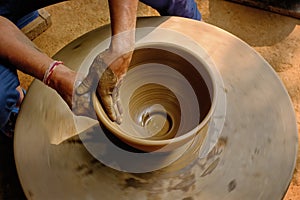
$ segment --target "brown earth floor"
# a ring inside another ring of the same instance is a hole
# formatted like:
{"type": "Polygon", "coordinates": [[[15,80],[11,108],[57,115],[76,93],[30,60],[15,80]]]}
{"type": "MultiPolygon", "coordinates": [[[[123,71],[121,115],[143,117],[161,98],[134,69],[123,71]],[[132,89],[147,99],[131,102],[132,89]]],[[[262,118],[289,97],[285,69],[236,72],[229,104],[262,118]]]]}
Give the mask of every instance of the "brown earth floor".
{"type": "MultiPolygon", "coordinates": [[[[237,36],[249,44],[263,56],[267,60],[277,73],[285,85],[292,100],[296,114],[298,126],[300,123],[300,20],[261,10],[221,0],[202,0],[198,1],[198,6],[203,16],[204,21],[224,29],[237,36]]],[[[52,56],[67,44],[81,35],[109,22],[109,15],[106,0],[75,0],[48,7],[46,9],[51,15],[53,25],[33,41],[46,53],[52,56]]],[[[291,184],[284,199],[287,200],[293,200],[300,199],[300,159],[299,157],[291,184]]],[[[148,16],[159,15],[154,10],[140,3],[138,16],[148,16]]],[[[27,89],[33,78],[27,75],[20,73],[20,77],[21,85],[27,89]]],[[[18,181],[6,183],[5,188],[16,187],[14,193],[23,196],[18,181]]],[[[2,167],[14,174],[16,169],[6,169],[6,167],[2,167]]],[[[12,148],[12,144],[6,142],[7,147],[12,148]]],[[[15,197],[15,195],[7,194],[6,197],[15,197]]],[[[13,159],[9,159],[8,163],[13,163],[13,159]]],[[[18,179],[15,174],[12,178],[18,179]]],[[[7,157],[12,156],[10,153],[7,157]]]]}

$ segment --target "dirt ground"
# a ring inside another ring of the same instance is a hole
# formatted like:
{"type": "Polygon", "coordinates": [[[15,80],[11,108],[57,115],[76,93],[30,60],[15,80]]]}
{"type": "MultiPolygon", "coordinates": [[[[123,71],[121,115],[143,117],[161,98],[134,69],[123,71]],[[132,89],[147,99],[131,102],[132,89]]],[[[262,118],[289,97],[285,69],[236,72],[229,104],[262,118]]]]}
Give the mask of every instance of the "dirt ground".
{"type": "MultiPolygon", "coordinates": [[[[285,85],[292,100],[296,114],[299,133],[300,115],[300,20],[285,16],[221,0],[202,0],[198,1],[198,6],[203,16],[203,21],[217,26],[232,33],[246,42],[256,50],[267,60],[277,73],[285,85]]],[[[46,9],[51,15],[53,25],[33,41],[46,53],[52,56],[67,44],[81,35],[109,22],[108,6],[105,0],[75,0],[48,7],[46,9]]],[[[292,181],[284,199],[287,200],[293,200],[300,199],[300,157],[299,157],[292,181]]],[[[159,15],[154,10],[140,3],[138,16],[148,16],[159,15]]],[[[20,73],[20,77],[21,85],[27,89],[33,78],[27,75],[20,73]]],[[[16,187],[20,187],[18,183],[14,183],[16,187]]]]}

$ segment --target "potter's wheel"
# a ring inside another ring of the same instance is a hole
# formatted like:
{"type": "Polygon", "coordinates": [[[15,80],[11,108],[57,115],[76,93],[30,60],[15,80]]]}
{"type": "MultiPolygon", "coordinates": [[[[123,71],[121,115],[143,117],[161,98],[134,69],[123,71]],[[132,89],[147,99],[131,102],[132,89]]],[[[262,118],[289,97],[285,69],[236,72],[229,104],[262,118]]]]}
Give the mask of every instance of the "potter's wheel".
{"type": "MultiPolygon", "coordinates": [[[[45,87],[40,81],[34,81],[29,90],[24,102],[16,125],[15,138],[15,156],[18,173],[26,196],[30,199],[167,199],[208,199],[212,200],[227,199],[280,199],[284,196],[292,176],[295,164],[297,147],[297,131],[294,113],[291,102],[285,89],[273,70],[254,50],[242,41],[222,30],[202,22],[174,17],[168,18],[155,18],[138,19],[138,27],[145,27],[152,26],[170,29],[189,36],[205,49],[215,64],[224,82],[224,91],[227,100],[225,122],[218,141],[209,154],[204,158],[198,160],[183,170],[175,172],[171,175],[156,171],[148,173],[136,174],[122,172],[106,167],[93,157],[83,144],[79,137],[73,134],[77,131],[67,106],[54,91],[45,87]]],[[[107,26],[87,34],[68,45],[57,54],[54,58],[64,61],[67,66],[78,68],[94,46],[109,36],[109,30],[107,26]]],[[[82,127],[91,127],[95,123],[83,118],[79,118],[82,127]]]]}

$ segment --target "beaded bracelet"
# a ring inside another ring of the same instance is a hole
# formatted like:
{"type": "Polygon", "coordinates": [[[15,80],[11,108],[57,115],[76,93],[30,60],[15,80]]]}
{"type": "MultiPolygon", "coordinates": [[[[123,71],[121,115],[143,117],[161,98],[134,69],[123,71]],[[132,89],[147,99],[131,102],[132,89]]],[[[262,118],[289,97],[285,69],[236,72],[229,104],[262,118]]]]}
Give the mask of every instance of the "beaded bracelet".
{"type": "Polygon", "coordinates": [[[63,62],[61,61],[55,61],[51,63],[45,73],[43,79],[43,83],[45,83],[48,87],[50,83],[50,79],[53,72],[57,65],[58,66],[59,64],[63,64],[63,62]]]}

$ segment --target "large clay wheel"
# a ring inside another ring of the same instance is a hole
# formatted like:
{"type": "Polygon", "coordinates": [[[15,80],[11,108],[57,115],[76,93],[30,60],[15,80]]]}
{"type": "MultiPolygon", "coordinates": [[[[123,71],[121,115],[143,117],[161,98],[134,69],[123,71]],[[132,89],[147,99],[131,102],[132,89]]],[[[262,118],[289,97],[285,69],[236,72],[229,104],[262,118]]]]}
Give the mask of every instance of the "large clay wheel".
{"type": "MultiPolygon", "coordinates": [[[[207,156],[198,160],[180,171],[165,174],[161,171],[137,174],[121,172],[103,165],[89,153],[76,133],[73,117],[67,106],[54,91],[46,87],[39,81],[34,81],[29,90],[24,102],[17,122],[15,136],[15,156],[18,173],[26,196],[30,199],[108,199],[136,200],[145,199],[183,199],[187,200],[198,199],[218,200],[223,199],[282,199],[291,180],[295,164],[297,145],[297,128],[293,108],[287,92],[273,70],[264,59],[245,43],[232,35],[218,28],[202,22],[174,17],[169,18],[161,17],[138,19],[138,27],[157,27],[170,29],[187,35],[207,51],[217,68],[224,83],[223,91],[226,95],[226,111],[224,127],[216,144],[207,156]]],[[[55,57],[77,70],[97,44],[109,37],[109,25],[89,33],[79,38],[61,50],[55,57]]],[[[77,118],[83,130],[92,126],[95,122],[82,118],[77,118]]],[[[169,37],[164,34],[160,37],[169,37]]]]}

